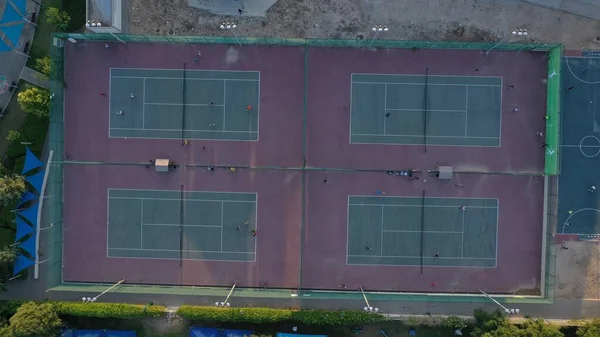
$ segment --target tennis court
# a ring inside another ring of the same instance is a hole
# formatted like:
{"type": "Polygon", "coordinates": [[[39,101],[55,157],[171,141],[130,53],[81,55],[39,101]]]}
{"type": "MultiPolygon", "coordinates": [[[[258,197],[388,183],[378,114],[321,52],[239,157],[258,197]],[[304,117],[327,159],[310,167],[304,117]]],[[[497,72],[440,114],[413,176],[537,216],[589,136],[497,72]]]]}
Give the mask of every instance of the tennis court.
{"type": "Polygon", "coordinates": [[[114,258],[135,258],[232,261],[255,261],[256,239],[252,234],[252,230],[257,228],[256,217],[257,194],[251,193],[204,192],[145,190],[108,189],[108,217],[107,256],[114,258]]]}
{"type": "Polygon", "coordinates": [[[429,145],[499,147],[501,143],[502,91],[502,77],[464,76],[404,75],[378,74],[362,74],[352,73],[351,94],[350,143],[402,144],[409,145],[431,144],[429,145]]]}
{"type": "Polygon", "coordinates": [[[242,140],[258,141],[259,119],[260,72],[248,71],[188,70],[183,64],[182,69],[162,69],[110,68],[110,91],[109,136],[113,138],[148,138],[242,140]]]}
{"type": "Polygon", "coordinates": [[[423,265],[430,267],[496,267],[499,199],[461,198],[429,198],[370,196],[349,196],[348,201],[348,231],[347,264],[413,266],[423,265]]]}

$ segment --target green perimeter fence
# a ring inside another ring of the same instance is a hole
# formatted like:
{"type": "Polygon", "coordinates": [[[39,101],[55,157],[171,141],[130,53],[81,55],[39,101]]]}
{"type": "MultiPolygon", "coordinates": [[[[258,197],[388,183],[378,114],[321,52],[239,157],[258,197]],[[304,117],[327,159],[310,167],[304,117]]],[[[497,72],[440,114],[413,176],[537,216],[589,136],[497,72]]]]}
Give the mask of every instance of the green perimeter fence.
{"type": "MultiPolygon", "coordinates": [[[[63,44],[71,39],[75,42],[83,40],[120,42],[231,44],[247,44],[293,46],[338,47],[365,47],[367,42],[359,40],[304,39],[201,37],[123,35],[103,34],[55,34],[51,54],[54,65],[51,81],[51,88],[54,95],[50,121],[49,138],[50,149],[54,151],[54,158],[51,166],[47,188],[48,196],[45,205],[48,209],[45,214],[56,229],[48,232],[46,239],[46,256],[50,259],[46,266],[47,288],[51,291],[101,292],[111,285],[84,283],[64,283],[62,276],[63,157],[64,69],[64,51],[63,44]]],[[[554,298],[554,281],[555,257],[552,242],[552,227],[555,223],[556,213],[553,181],[556,177],[547,177],[547,204],[544,223],[545,249],[542,253],[542,280],[539,296],[520,295],[495,297],[500,303],[551,303],[554,298]]],[[[559,71],[561,46],[556,44],[513,44],[489,43],[438,42],[375,40],[372,47],[381,48],[409,48],[487,50],[551,52],[550,73],[559,71]]],[[[362,301],[362,293],[354,291],[314,291],[299,289],[290,290],[280,289],[259,290],[255,289],[236,289],[236,298],[287,299],[295,299],[298,306],[303,306],[313,300],[344,301],[353,300],[362,301]]],[[[490,300],[480,295],[436,293],[427,294],[409,293],[370,292],[369,298],[375,300],[417,302],[486,303],[490,300]]],[[[161,286],[127,284],[119,287],[113,291],[126,294],[156,294],[225,297],[230,289],[207,287],[161,286]]],[[[554,75],[551,79],[553,99],[549,122],[558,122],[558,81],[554,83],[554,75]]],[[[558,123],[548,129],[549,145],[552,140],[558,144],[558,123]]],[[[556,165],[547,165],[547,173],[556,174],[556,165]],[[548,166],[555,171],[548,172],[548,166]]],[[[344,308],[344,302],[339,302],[340,306],[344,308]]]]}

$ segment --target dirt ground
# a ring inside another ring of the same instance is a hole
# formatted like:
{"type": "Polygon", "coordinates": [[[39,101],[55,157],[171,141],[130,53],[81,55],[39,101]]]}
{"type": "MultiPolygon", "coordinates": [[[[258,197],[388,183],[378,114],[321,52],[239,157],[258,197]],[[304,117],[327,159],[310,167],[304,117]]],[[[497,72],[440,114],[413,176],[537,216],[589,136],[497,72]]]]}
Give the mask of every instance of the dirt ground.
{"type": "Polygon", "coordinates": [[[600,22],[559,11],[536,6],[516,0],[300,0],[279,0],[267,13],[265,17],[228,17],[218,16],[189,7],[186,0],[131,0],[129,15],[130,34],[184,35],[197,35],[218,36],[232,33],[217,28],[222,21],[235,19],[238,24],[237,35],[242,36],[357,38],[370,38],[372,25],[383,24],[389,26],[390,32],[382,34],[379,38],[405,40],[486,41],[508,38],[512,41],[518,40],[509,33],[515,28],[528,28],[530,41],[547,42],[560,42],[570,49],[592,48],[600,49],[600,42],[596,42],[596,37],[600,35],[600,22]]]}
{"type": "Polygon", "coordinates": [[[600,243],[587,241],[571,241],[564,244],[567,249],[561,249],[560,244],[556,250],[556,267],[557,275],[555,291],[556,298],[573,299],[591,299],[600,300],[600,243]]]}

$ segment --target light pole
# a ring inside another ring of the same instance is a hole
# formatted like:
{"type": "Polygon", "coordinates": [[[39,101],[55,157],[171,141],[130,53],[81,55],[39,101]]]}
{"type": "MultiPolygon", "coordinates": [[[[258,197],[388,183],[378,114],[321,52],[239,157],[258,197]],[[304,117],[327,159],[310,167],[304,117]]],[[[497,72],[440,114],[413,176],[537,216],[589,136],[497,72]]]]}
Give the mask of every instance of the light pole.
{"type": "Polygon", "coordinates": [[[231,31],[235,38],[240,48],[242,47],[242,45],[236,33],[235,32],[236,27],[237,29],[237,24],[233,22],[224,22],[218,27],[222,30],[227,30],[231,31]]]}
{"type": "Polygon", "coordinates": [[[218,307],[230,307],[230,303],[228,301],[234,290],[236,286],[236,284],[234,284],[230,290],[226,298],[223,302],[215,302],[215,305],[218,307]]]}
{"type": "Polygon", "coordinates": [[[514,29],[509,36],[504,39],[503,39],[494,45],[486,51],[486,54],[488,54],[493,50],[502,44],[507,42],[510,38],[511,34],[512,36],[516,36],[523,37],[528,35],[528,33],[527,29],[514,29]]]}
{"type": "Polygon", "coordinates": [[[101,293],[96,296],[92,297],[83,297],[82,300],[83,302],[88,303],[92,303],[96,301],[97,301],[97,299],[106,293],[111,290],[125,281],[125,279],[122,279],[101,293]]]}
{"type": "Polygon", "coordinates": [[[366,305],[363,309],[365,312],[369,312],[376,313],[380,310],[378,308],[370,306],[370,305],[362,287],[360,287],[361,292],[365,301],[366,305]]]}
{"type": "Polygon", "coordinates": [[[370,49],[374,41],[380,33],[384,32],[388,32],[390,30],[384,25],[375,25],[372,29],[373,32],[375,33],[368,47],[368,49],[370,49]]]}
{"type": "Polygon", "coordinates": [[[486,293],[480,289],[478,289],[482,294],[491,300],[500,307],[501,307],[506,314],[519,314],[520,310],[517,308],[508,308],[504,306],[490,296],[486,293]]]}

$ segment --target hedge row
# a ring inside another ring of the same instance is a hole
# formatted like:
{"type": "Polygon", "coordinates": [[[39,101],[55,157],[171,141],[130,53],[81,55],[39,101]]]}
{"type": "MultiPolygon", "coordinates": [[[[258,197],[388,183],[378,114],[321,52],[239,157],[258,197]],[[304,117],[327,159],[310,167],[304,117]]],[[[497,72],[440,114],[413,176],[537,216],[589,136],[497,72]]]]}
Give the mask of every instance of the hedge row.
{"type": "Polygon", "coordinates": [[[65,315],[83,317],[106,318],[121,318],[126,319],[146,317],[156,317],[165,314],[165,307],[153,305],[152,306],[136,305],[116,303],[94,303],[72,302],[54,302],[58,315],[65,315]]]}
{"type": "Polygon", "coordinates": [[[285,321],[292,321],[309,325],[328,325],[333,326],[378,323],[387,320],[384,316],[378,314],[368,313],[357,311],[341,311],[307,310],[295,311],[288,309],[248,308],[221,308],[209,307],[181,306],[177,313],[181,317],[197,321],[207,321],[237,323],[269,323],[285,321]]]}

